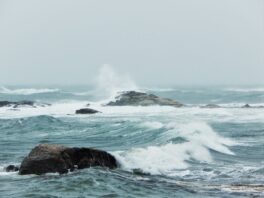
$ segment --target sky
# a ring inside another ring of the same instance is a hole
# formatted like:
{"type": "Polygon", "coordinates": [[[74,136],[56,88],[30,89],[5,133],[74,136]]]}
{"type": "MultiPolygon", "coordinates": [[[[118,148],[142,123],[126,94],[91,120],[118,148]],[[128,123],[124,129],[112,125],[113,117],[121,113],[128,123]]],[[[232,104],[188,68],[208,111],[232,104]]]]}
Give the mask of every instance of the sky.
{"type": "Polygon", "coordinates": [[[137,84],[146,85],[243,85],[264,84],[264,0],[258,0],[110,0],[0,0],[0,85],[19,85],[26,84],[30,85],[39,84],[47,85],[56,84],[66,85],[81,84],[89,84],[95,79],[102,65],[108,64],[121,75],[129,75],[137,84]]]}

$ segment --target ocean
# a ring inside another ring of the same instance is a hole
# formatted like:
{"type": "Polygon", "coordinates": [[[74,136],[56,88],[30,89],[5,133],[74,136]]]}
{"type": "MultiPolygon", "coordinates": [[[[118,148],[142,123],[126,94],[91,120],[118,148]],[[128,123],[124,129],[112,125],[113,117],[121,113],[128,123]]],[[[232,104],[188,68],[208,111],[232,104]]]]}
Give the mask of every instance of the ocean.
{"type": "Polygon", "coordinates": [[[87,86],[55,86],[51,87],[25,86],[10,86],[0,88],[0,101],[6,100],[10,101],[31,100],[43,103],[48,103],[52,106],[20,107],[16,109],[9,107],[0,107],[0,197],[6,198],[33,197],[41,198],[70,197],[149,197],[153,198],[178,197],[264,197],[264,108],[240,108],[246,104],[253,106],[264,106],[264,87],[226,87],[170,87],[140,88],[141,91],[176,100],[187,105],[181,108],[163,106],[133,107],[129,106],[115,107],[102,105],[115,96],[103,97],[104,93],[87,86]],[[56,174],[34,175],[21,176],[16,172],[5,172],[4,167],[10,164],[19,165],[32,148],[41,143],[60,144],[73,147],[91,147],[105,150],[115,156],[119,164],[118,169],[112,170],[99,167],[79,170],[63,175],[56,174]],[[86,107],[87,103],[92,108],[103,112],[93,115],[76,115],[75,110],[86,107]],[[222,108],[203,108],[199,107],[208,104],[218,104],[222,108]]]}

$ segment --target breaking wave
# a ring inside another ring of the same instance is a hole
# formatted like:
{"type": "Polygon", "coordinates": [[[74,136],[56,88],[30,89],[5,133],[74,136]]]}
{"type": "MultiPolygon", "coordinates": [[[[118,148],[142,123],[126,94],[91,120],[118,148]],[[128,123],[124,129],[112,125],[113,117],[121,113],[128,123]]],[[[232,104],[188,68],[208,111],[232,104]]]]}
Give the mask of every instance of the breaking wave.
{"type": "Polygon", "coordinates": [[[171,142],[161,145],[149,146],[145,148],[134,148],[130,150],[126,151],[119,151],[113,153],[120,163],[122,168],[128,171],[139,170],[146,173],[157,175],[174,175],[176,170],[180,170],[185,169],[189,167],[188,161],[196,161],[208,163],[214,162],[212,156],[210,153],[210,149],[218,152],[230,155],[235,155],[228,147],[236,144],[234,141],[227,138],[222,137],[215,132],[209,125],[204,122],[193,122],[195,123],[184,124],[180,126],[177,126],[177,123],[170,123],[165,126],[168,130],[166,134],[168,140],[171,140],[175,138],[179,137],[185,140],[183,143],[175,144],[171,142]]]}

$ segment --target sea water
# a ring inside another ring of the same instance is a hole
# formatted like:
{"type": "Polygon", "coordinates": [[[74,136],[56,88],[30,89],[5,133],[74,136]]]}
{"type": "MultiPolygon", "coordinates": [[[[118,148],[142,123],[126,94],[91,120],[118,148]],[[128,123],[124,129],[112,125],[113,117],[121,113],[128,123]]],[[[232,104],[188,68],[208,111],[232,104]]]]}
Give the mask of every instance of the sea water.
{"type": "MultiPolygon", "coordinates": [[[[264,197],[264,108],[240,108],[247,103],[253,106],[259,106],[264,105],[264,87],[179,87],[131,88],[164,97],[174,99],[187,105],[185,107],[177,108],[165,106],[133,107],[129,106],[115,107],[103,106],[110,98],[105,96],[105,90],[86,86],[58,87],[60,86],[42,87],[9,86],[0,88],[0,101],[5,100],[13,101],[30,100],[52,104],[49,106],[32,108],[24,106],[16,109],[9,107],[0,107],[0,197],[122,197],[264,197]],[[116,157],[120,167],[113,170],[98,167],[80,170],[65,175],[49,174],[38,176],[32,175],[22,176],[15,172],[6,173],[3,168],[10,164],[19,165],[32,148],[41,143],[59,144],[75,147],[91,147],[106,150],[116,157]],[[86,107],[87,103],[92,108],[103,112],[93,115],[76,115],[75,110],[86,107]],[[209,103],[219,105],[224,108],[205,109],[199,107],[209,103]]],[[[112,88],[108,93],[113,94],[112,88]]]]}

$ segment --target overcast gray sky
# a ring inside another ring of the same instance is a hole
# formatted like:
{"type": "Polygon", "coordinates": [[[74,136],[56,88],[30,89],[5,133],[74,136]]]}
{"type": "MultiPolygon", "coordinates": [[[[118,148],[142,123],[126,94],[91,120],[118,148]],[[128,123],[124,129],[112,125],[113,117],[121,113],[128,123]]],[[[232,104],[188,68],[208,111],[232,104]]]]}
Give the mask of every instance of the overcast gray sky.
{"type": "Polygon", "coordinates": [[[264,84],[264,0],[121,0],[0,0],[0,85],[17,84],[89,84],[95,77],[100,67],[104,64],[109,64],[119,72],[129,74],[138,84],[147,85],[179,85],[186,84],[190,85],[245,84],[264,84]]]}

